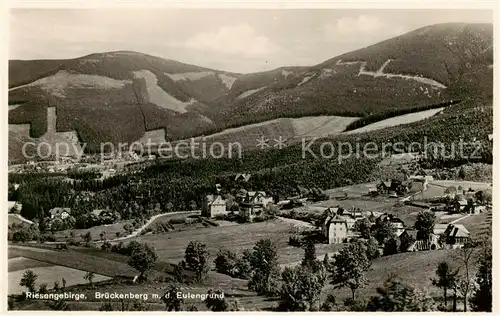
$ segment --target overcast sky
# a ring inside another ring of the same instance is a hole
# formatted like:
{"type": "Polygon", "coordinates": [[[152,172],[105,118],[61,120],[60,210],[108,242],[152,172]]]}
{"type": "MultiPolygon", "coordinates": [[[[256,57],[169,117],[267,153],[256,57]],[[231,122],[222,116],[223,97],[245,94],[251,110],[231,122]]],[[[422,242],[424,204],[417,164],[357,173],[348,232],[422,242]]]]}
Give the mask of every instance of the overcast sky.
{"type": "Polygon", "coordinates": [[[120,50],[131,50],[206,67],[244,73],[268,70],[283,66],[302,65],[313,65],[343,53],[375,43],[381,40],[393,37],[426,25],[448,22],[483,22],[492,23],[492,12],[483,10],[339,10],[254,10],[158,9],[16,9],[11,11],[9,59],[53,59],[78,57],[92,53],[120,50]]]}

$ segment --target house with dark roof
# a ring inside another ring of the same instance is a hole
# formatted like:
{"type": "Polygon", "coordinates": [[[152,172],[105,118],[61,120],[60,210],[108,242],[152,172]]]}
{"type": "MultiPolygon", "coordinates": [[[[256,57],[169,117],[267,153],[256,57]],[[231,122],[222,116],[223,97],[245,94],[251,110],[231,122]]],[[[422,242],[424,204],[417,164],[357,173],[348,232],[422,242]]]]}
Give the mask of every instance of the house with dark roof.
{"type": "Polygon", "coordinates": [[[227,213],[226,208],[226,201],[219,195],[207,195],[203,200],[202,206],[201,215],[205,217],[212,218],[218,215],[225,214],[227,213]]]}
{"type": "Polygon", "coordinates": [[[470,237],[469,231],[461,224],[450,224],[444,233],[445,242],[448,248],[453,248],[451,249],[459,248],[463,247],[468,241],[470,237]]]}
{"type": "Polygon", "coordinates": [[[49,211],[50,217],[51,219],[55,219],[57,218],[61,219],[65,219],[70,216],[71,212],[71,209],[69,208],[65,208],[58,207],[54,208],[49,211]]]}
{"type": "Polygon", "coordinates": [[[325,220],[322,229],[323,234],[325,238],[329,244],[337,244],[345,242],[347,237],[348,229],[348,223],[344,217],[334,213],[330,213],[325,220]]]}

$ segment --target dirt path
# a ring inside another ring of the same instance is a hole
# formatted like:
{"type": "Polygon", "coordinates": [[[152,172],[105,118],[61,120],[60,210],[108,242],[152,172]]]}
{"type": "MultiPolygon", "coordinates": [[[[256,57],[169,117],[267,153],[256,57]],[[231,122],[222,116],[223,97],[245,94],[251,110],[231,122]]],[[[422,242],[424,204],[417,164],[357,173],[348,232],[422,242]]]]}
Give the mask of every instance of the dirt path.
{"type": "MultiPolygon", "coordinates": [[[[198,214],[201,212],[197,211],[178,211],[180,212],[175,212],[163,213],[153,216],[143,225],[134,231],[130,234],[126,236],[115,238],[116,239],[106,240],[109,242],[116,242],[132,238],[137,236],[145,229],[157,219],[164,216],[185,214],[190,215],[198,214]]],[[[105,241],[98,241],[95,243],[102,243],[105,241]]]]}
{"type": "Polygon", "coordinates": [[[454,224],[472,215],[470,214],[468,214],[464,216],[450,222],[449,224],[454,224]]]}
{"type": "Polygon", "coordinates": [[[278,217],[276,218],[284,222],[289,223],[295,226],[311,229],[315,229],[316,227],[310,223],[304,221],[292,219],[282,217],[278,217]]]}
{"type": "Polygon", "coordinates": [[[336,65],[350,65],[358,63],[360,67],[358,75],[366,75],[374,77],[397,78],[412,80],[435,87],[443,89],[447,89],[445,85],[437,81],[432,79],[419,76],[413,76],[400,74],[386,73],[384,71],[385,67],[393,60],[389,59],[376,71],[370,71],[364,70],[368,62],[364,61],[342,62],[342,60],[337,61],[336,65]]]}

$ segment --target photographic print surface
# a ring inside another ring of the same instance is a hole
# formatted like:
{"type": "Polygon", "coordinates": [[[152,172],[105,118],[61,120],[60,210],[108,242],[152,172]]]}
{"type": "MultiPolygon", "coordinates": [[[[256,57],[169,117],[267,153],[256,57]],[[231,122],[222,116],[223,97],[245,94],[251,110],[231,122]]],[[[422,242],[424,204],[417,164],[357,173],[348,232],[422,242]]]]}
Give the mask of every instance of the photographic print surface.
{"type": "Polygon", "coordinates": [[[253,9],[96,8],[90,9],[11,9],[9,13],[8,116],[8,310],[119,311],[424,311],[492,311],[493,59],[493,11],[440,9],[253,9]]]}

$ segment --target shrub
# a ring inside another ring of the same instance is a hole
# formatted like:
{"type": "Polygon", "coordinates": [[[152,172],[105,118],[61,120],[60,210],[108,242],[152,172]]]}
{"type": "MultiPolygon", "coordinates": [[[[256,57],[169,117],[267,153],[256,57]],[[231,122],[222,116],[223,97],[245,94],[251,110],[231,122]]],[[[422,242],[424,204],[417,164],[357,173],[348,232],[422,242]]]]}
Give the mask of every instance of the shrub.
{"type": "Polygon", "coordinates": [[[219,249],[219,250],[214,261],[216,270],[217,272],[230,275],[234,275],[235,273],[235,269],[237,258],[237,254],[227,249],[219,249]]]}
{"type": "Polygon", "coordinates": [[[226,216],[225,214],[218,214],[214,216],[214,219],[217,220],[225,220],[226,216]]]}
{"type": "Polygon", "coordinates": [[[289,244],[292,246],[298,247],[302,247],[303,243],[303,237],[299,235],[295,234],[296,235],[291,235],[289,238],[289,244]]]}
{"type": "Polygon", "coordinates": [[[106,241],[102,244],[101,249],[102,250],[107,251],[111,251],[112,247],[111,243],[108,241],[106,241]]]}

